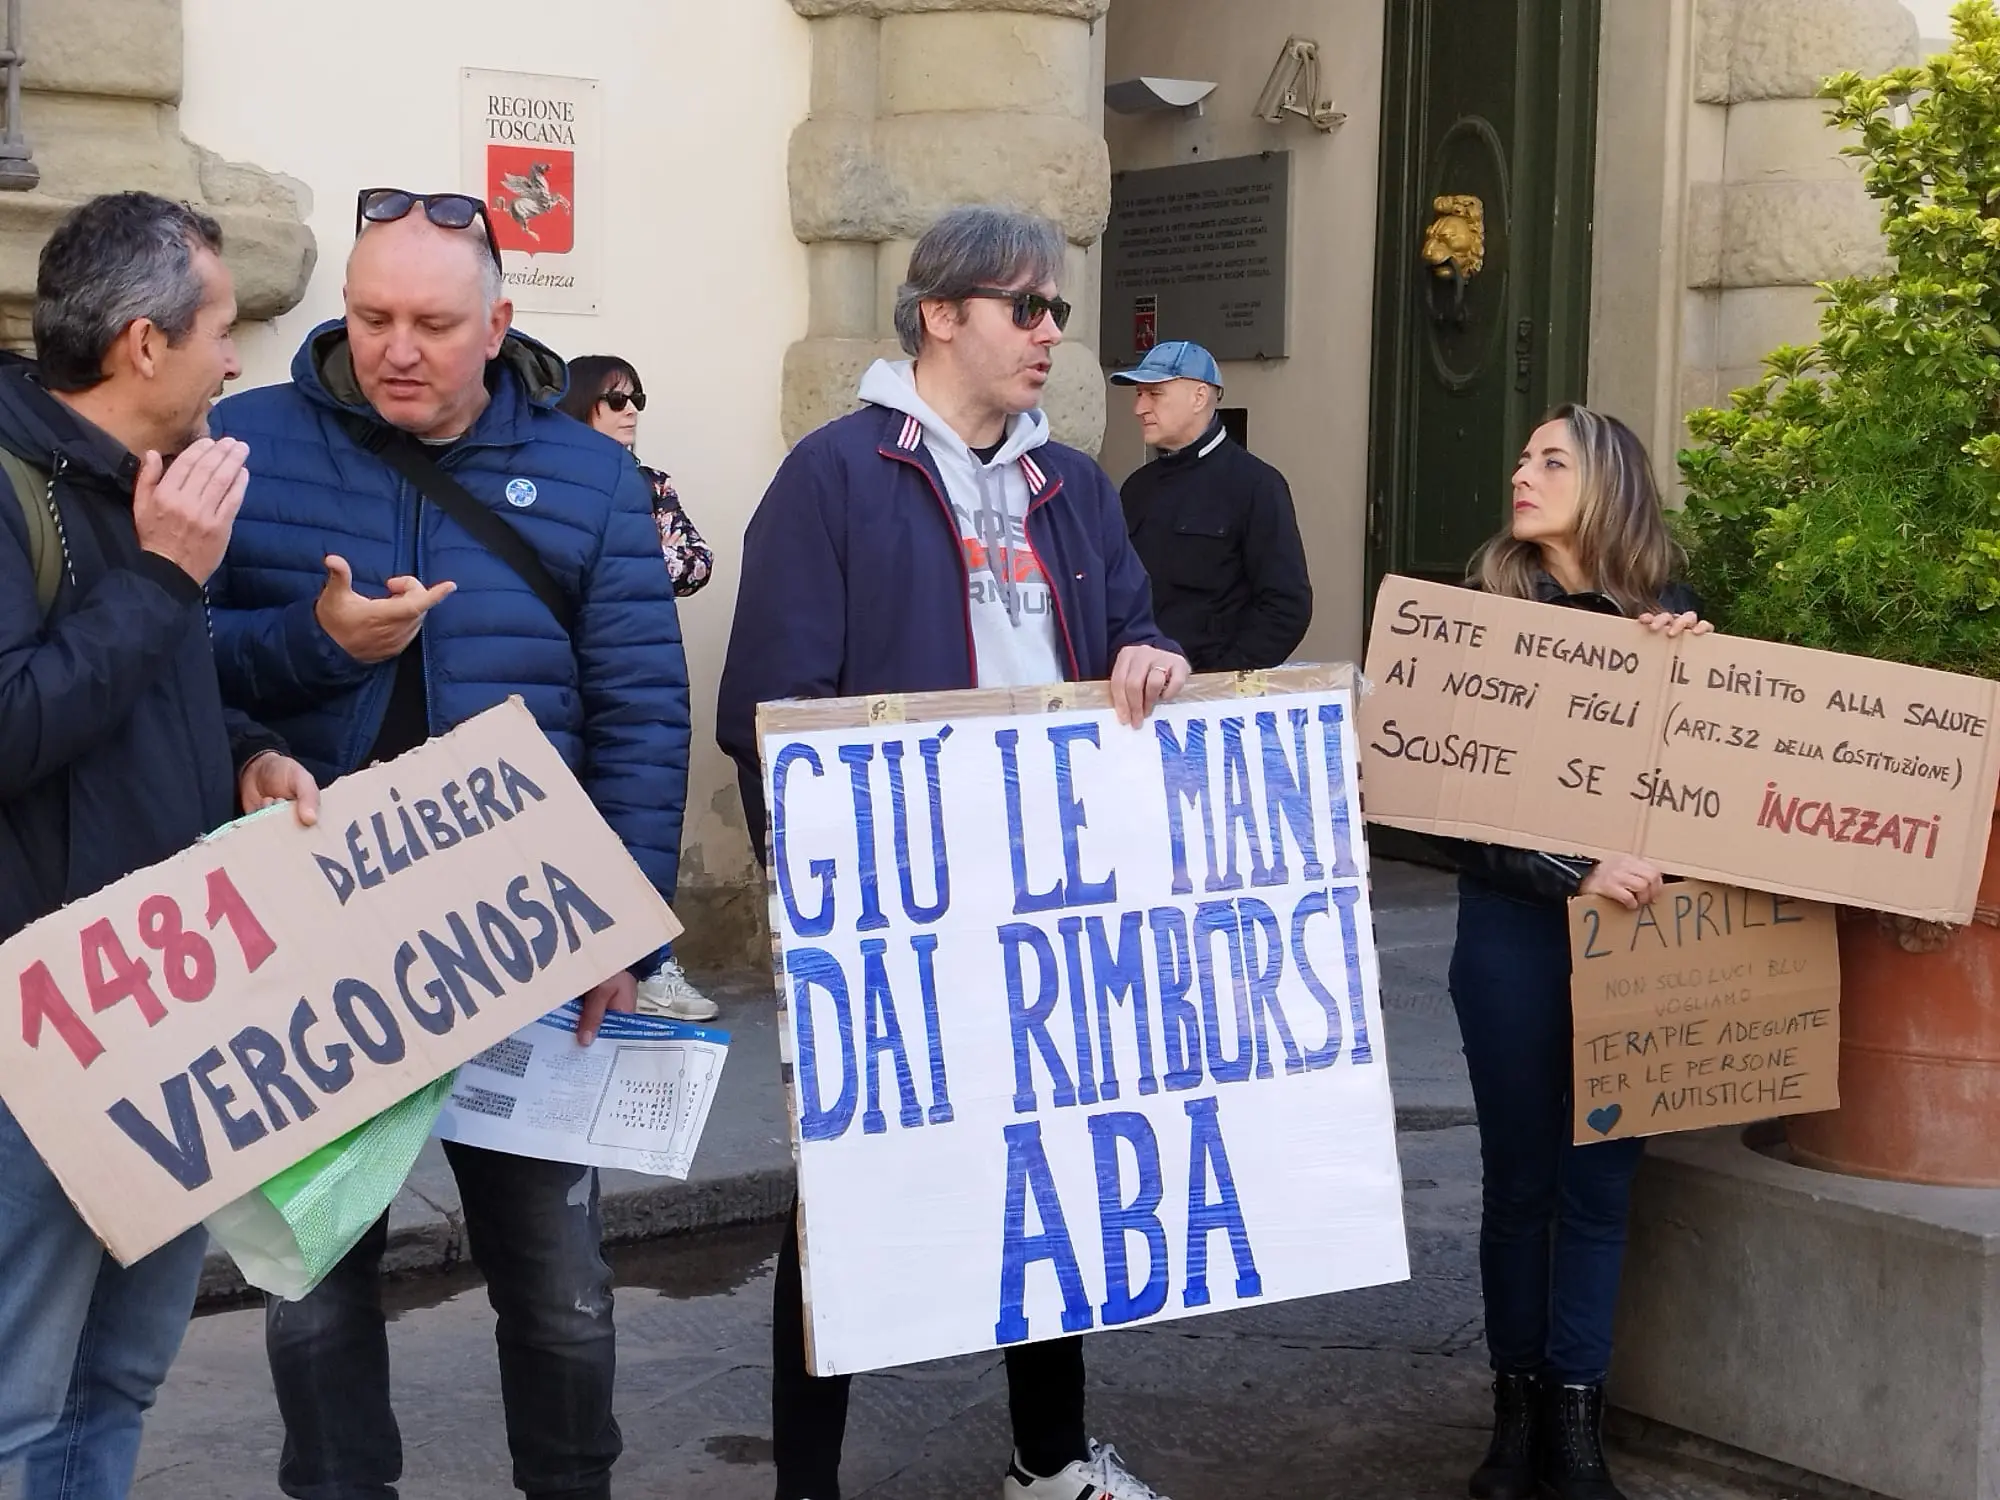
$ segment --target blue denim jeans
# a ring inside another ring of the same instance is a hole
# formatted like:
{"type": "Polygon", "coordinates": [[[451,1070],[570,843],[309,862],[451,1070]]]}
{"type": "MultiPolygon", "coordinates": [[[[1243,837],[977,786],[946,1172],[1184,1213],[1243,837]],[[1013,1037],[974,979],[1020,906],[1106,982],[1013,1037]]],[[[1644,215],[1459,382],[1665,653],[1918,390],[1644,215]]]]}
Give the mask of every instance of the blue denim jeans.
{"type": "Polygon", "coordinates": [[[1449,973],[1480,1129],[1483,1175],[1480,1258],[1489,1351],[1495,1369],[1512,1373],[1544,1372],[1566,1383],[1595,1384],[1606,1375],[1625,1243],[1630,1186],[1644,1150],[1639,1138],[1574,1145],[1571,1117],[1572,1039],[1569,938],[1564,908],[1518,902],[1468,878],[1460,881],[1457,939],[1449,973]]]}
{"type": "Polygon", "coordinates": [[[178,1352],[191,1314],[208,1236],[196,1228],[129,1268],[121,1268],[83,1223],[9,1111],[0,1104],[0,1471],[22,1465],[25,1500],[123,1500],[130,1488],[140,1443],[142,1418],[178,1352]]]}
{"type": "MultiPolygon", "coordinates": [[[[472,1260],[484,1276],[494,1311],[503,1402],[516,1488],[544,1500],[605,1500],[623,1441],[613,1413],[615,1358],[611,1273],[602,1255],[599,1186],[595,1169],[523,1158],[449,1142],[443,1146],[458,1184],[472,1260]]],[[[389,1356],[379,1270],[388,1240],[386,1215],[317,1288],[300,1301],[268,1301],[265,1342],[285,1433],[278,1486],[295,1500],[395,1500],[402,1467],[401,1435],[391,1406],[389,1356]]]]}

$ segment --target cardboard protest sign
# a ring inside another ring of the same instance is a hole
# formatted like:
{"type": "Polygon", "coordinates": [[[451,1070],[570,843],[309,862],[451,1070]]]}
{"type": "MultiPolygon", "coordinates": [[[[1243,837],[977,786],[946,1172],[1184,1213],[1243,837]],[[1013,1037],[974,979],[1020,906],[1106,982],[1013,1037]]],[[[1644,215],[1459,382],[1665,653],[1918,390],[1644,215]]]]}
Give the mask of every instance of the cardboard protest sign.
{"type": "Polygon", "coordinates": [[[1704,1128],[1838,1108],[1840,974],[1834,908],[1791,897],[1699,882],[1670,883],[1659,900],[1634,911],[1601,896],[1570,901],[1574,1035],[1574,1138],[1576,1143],[1704,1128]]]}
{"type": "Polygon", "coordinates": [[[0,982],[18,996],[18,1024],[0,1026],[0,1094],[94,1232],[127,1265],[410,1093],[671,939],[680,927],[517,699],[393,762],[349,775],[324,792],[319,826],[301,829],[289,807],[274,808],[50,916],[0,946],[0,982]]]}
{"type": "Polygon", "coordinates": [[[1960,924],[1972,919],[2000,775],[1994,728],[2000,685],[1988,680],[1720,635],[1663,639],[1629,620],[1390,577],[1379,592],[1367,665],[1372,687],[1361,708],[1367,818],[1384,824],[1560,853],[1642,855],[1674,873],[1960,924]]]}
{"type": "Polygon", "coordinates": [[[810,1366],[821,1375],[870,1369],[1108,1327],[1148,1323],[1404,1279],[1408,1268],[1361,826],[1356,811],[1351,669],[1337,666],[1198,680],[1138,730],[1118,725],[1101,683],[763,706],[759,721],[771,822],[771,919],[800,1190],[810,1366]]]}

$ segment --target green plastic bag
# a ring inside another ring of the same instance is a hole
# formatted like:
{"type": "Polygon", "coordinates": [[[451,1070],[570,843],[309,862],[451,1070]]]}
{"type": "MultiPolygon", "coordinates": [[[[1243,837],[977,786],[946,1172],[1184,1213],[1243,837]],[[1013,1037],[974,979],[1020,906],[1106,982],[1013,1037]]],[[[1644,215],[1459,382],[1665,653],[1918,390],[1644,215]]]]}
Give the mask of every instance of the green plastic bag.
{"type": "Polygon", "coordinates": [[[402,1187],[454,1086],[455,1069],[210,1216],[205,1222],[212,1237],[228,1253],[249,1285],[288,1300],[302,1299],[326,1276],[388,1207],[402,1187]]]}

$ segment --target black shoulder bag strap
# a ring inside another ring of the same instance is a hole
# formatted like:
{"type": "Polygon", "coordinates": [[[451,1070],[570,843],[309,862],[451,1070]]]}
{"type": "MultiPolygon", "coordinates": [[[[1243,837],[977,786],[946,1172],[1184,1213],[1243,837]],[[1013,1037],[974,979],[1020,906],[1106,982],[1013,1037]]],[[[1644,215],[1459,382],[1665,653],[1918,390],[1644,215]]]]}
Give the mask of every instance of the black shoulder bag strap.
{"type": "Polygon", "coordinates": [[[518,575],[540,599],[568,634],[574,635],[575,609],[570,599],[533,550],[507,522],[483,505],[426,453],[420,443],[407,435],[350,413],[342,413],[342,424],[360,447],[384,460],[479,543],[518,575]]]}

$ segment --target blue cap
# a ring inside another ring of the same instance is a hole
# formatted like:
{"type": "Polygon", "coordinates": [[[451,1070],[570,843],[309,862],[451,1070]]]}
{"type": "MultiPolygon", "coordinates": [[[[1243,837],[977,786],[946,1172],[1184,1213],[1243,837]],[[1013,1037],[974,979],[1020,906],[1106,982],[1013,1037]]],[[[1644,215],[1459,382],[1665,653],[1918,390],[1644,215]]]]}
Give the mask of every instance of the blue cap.
{"type": "Polygon", "coordinates": [[[1153,384],[1183,378],[1200,381],[1219,387],[1223,384],[1217,362],[1205,348],[1191,341],[1181,340],[1156,344],[1133,369],[1114,373],[1109,378],[1111,383],[1120,385],[1153,384]]]}

